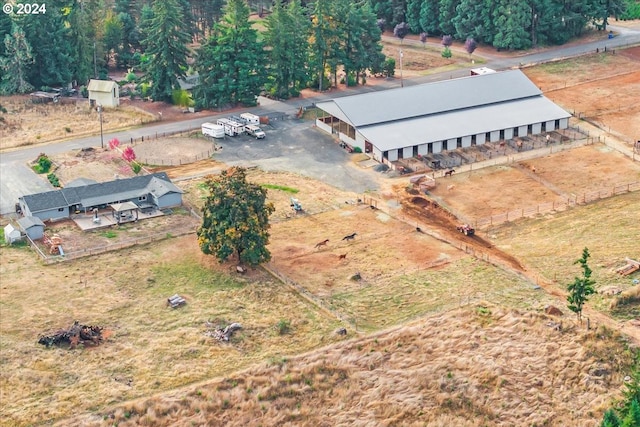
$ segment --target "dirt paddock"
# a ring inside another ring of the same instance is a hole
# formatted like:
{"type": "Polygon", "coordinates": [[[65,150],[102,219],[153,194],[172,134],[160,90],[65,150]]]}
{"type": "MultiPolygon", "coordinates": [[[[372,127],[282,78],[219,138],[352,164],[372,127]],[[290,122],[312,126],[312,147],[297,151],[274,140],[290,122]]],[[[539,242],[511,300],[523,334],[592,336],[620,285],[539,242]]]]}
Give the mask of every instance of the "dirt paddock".
{"type": "Polygon", "coordinates": [[[640,165],[602,144],[595,144],[553,154],[516,164],[497,166],[465,173],[455,174],[449,178],[440,178],[432,194],[446,206],[471,221],[521,208],[530,208],[538,205],[578,198],[585,193],[611,188],[615,185],[622,185],[640,181],[640,165]]]}

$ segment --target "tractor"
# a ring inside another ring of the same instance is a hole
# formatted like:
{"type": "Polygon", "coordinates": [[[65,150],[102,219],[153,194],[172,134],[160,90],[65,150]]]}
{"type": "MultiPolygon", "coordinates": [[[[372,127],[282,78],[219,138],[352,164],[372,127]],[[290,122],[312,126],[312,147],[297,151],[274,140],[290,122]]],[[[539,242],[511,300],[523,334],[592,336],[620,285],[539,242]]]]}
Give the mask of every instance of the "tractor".
{"type": "Polygon", "coordinates": [[[475,229],[471,227],[471,226],[467,224],[463,224],[456,227],[457,231],[461,232],[462,233],[467,236],[473,236],[475,233],[475,229]]]}

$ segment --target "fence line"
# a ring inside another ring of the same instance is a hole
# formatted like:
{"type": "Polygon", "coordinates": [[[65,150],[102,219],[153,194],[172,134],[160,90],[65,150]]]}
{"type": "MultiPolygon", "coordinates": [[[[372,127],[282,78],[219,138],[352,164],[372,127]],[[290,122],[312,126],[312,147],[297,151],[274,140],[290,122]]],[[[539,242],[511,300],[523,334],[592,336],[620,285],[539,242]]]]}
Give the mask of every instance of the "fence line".
{"type": "Polygon", "coordinates": [[[315,306],[321,309],[330,315],[335,317],[339,320],[352,326],[357,333],[357,328],[355,320],[350,319],[334,309],[330,307],[323,301],[301,285],[280,272],[270,263],[266,263],[261,265],[261,267],[279,281],[288,286],[291,290],[315,306]]]}
{"type": "Polygon", "coordinates": [[[623,184],[614,184],[610,188],[587,192],[585,192],[581,195],[574,195],[561,201],[556,201],[525,207],[518,208],[498,214],[473,220],[474,227],[479,229],[504,223],[527,217],[534,217],[540,214],[565,211],[578,205],[585,205],[595,201],[631,192],[640,191],[640,181],[636,182],[623,184]]]}
{"type": "Polygon", "coordinates": [[[181,157],[177,159],[168,159],[164,158],[160,159],[148,158],[139,158],[135,160],[139,162],[147,165],[166,166],[178,166],[193,163],[197,161],[206,159],[210,158],[215,151],[214,149],[205,151],[193,156],[185,157],[181,157]]]}

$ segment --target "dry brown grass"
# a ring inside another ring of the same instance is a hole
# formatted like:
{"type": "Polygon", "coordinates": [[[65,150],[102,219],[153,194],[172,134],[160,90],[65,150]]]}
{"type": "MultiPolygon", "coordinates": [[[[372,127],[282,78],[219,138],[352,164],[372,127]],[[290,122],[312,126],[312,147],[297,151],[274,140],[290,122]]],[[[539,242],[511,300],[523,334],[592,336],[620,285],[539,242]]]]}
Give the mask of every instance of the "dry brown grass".
{"type": "MultiPolygon", "coordinates": [[[[0,129],[0,150],[25,146],[63,139],[69,139],[94,134],[99,134],[100,128],[99,114],[90,107],[88,100],[80,100],[73,104],[33,104],[28,96],[13,96],[9,97],[0,97],[0,104],[7,109],[7,114],[3,114],[5,120],[0,129]]],[[[103,130],[108,131],[138,125],[156,120],[156,117],[137,108],[128,106],[122,106],[115,109],[105,109],[103,115],[103,130]]]]}
{"type": "Polygon", "coordinates": [[[611,301],[610,308],[614,310],[622,306],[640,303],[640,285],[636,285],[628,289],[621,293],[621,294],[611,301]]]}
{"type": "Polygon", "coordinates": [[[215,425],[238,426],[329,426],[338,425],[517,426],[548,425],[597,426],[602,411],[618,393],[625,371],[617,364],[628,353],[619,337],[607,330],[585,332],[575,329],[559,332],[550,327],[556,320],[535,313],[510,310],[484,303],[480,305],[423,319],[383,333],[341,343],[289,359],[275,360],[223,378],[73,419],[64,422],[89,426],[112,425],[131,426],[149,423],[159,426],[215,425]]]}

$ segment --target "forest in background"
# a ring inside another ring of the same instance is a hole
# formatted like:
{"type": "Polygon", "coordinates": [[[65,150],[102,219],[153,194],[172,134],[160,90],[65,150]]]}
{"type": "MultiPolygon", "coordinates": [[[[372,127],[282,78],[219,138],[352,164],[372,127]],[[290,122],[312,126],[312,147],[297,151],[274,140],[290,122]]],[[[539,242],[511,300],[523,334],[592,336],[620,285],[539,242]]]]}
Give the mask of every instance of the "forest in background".
{"type": "Polygon", "coordinates": [[[338,82],[338,69],[343,73],[343,82],[351,86],[364,83],[367,73],[393,75],[395,60],[383,56],[380,41],[383,31],[392,31],[400,39],[411,33],[420,34],[421,40],[465,40],[472,45],[483,43],[499,49],[526,49],[541,45],[562,44],[582,34],[589,26],[606,31],[609,17],[624,19],[640,17],[640,4],[635,0],[587,0],[576,2],[560,0],[283,0],[174,0],[158,1],[132,0],[51,0],[46,3],[46,10],[34,10],[32,14],[0,14],[0,94],[28,93],[35,89],[85,87],[90,78],[107,78],[108,69],[129,70],[125,82],[134,85],[125,95],[144,97],[181,104],[193,104],[205,108],[242,104],[252,106],[260,93],[284,99],[298,95],[301,89],[311,87],[321,91],[338,82]],[[191,94],[179,89],[178,79],[197,74],[200,83],[191,94]]]}

